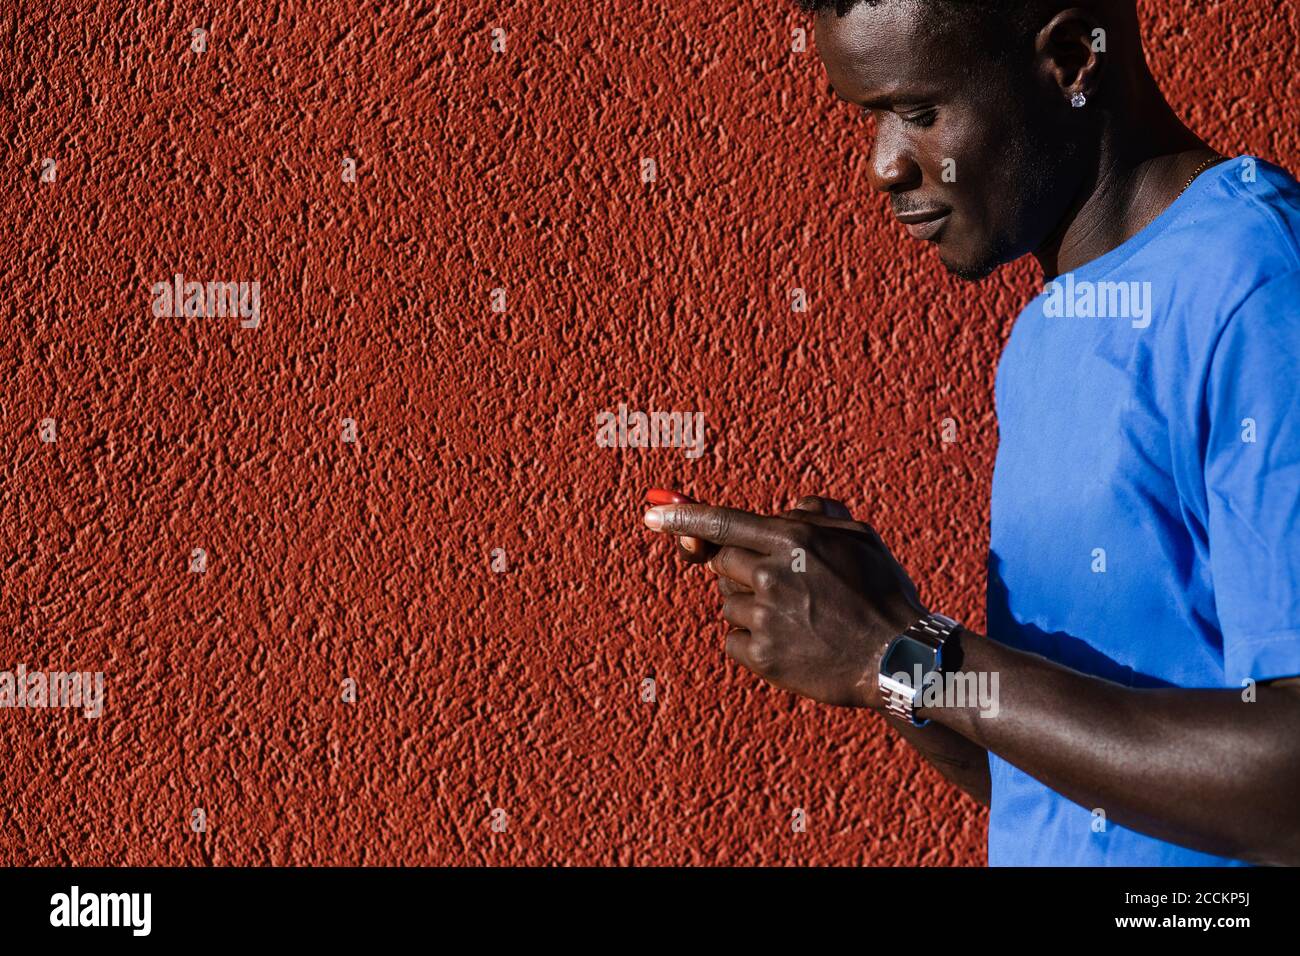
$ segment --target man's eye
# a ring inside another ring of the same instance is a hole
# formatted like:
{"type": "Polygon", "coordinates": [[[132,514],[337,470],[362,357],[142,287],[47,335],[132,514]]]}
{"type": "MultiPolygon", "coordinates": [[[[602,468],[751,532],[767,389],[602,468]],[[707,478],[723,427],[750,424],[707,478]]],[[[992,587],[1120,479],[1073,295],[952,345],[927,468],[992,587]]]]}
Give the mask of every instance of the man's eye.
{"type": "Polygon", "coordinates": [[[938,111],[934,109],[929,109],[922,112],[899,116],[908,125],[925,128],[933,125],[938,111]]]}

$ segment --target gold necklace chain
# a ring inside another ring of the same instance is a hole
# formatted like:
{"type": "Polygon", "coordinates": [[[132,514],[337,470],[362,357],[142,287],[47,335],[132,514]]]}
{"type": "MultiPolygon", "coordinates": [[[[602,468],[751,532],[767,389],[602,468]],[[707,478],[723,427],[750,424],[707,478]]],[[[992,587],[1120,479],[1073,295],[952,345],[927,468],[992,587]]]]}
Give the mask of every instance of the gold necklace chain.
{"type": "Polygon", "coordinates": [[[1227,158],[1217,154],[1202,163],[1194,170],[1184,186],[1180,191],[1179,196],[1183,194],[1200,174],[1213,165],[1226,159],[1227,158]]]}

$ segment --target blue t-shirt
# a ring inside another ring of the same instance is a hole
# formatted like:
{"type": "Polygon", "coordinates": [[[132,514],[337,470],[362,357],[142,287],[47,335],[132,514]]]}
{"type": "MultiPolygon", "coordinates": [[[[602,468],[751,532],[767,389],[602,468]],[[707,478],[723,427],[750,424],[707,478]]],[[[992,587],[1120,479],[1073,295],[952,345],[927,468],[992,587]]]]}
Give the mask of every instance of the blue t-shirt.
{"type": "MultiPolygon", "coordinates": [[[[992,490],[987,625],[992,639],[1129,687],[1244,688],[1244,682],[1300,675],[1300,186],[1284,171],[1251,157],[1239,157],[1207,170],[1153,222],[1126,243],[1053,282],[1019,315],[999,364],[996,389],[999,441],[992,490]]],[[[1054,792],[992,753],[989,846],[990,865],[1233,865],[1237,862],[1186,849],[1117,825],[1054,792]]]]}

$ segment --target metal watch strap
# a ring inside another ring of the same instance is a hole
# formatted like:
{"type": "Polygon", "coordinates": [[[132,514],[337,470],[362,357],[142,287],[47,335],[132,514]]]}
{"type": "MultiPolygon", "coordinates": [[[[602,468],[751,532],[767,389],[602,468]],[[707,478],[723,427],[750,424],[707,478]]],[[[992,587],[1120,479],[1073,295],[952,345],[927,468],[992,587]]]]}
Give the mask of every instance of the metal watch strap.
{"type": "MultiPolygon", "coordinates": [[[[917,621],[899,636],[912,638],[939,650],[961,626],[958,622],[941,614],[931,613],[917,621]]],[[[916,726],[924,726],[928,720],[918,722],[915,718],[915,701],[922,691],[921,687],[910,688],[910,692],[882,680],[880,685],[887,713],[916,726]]]]}

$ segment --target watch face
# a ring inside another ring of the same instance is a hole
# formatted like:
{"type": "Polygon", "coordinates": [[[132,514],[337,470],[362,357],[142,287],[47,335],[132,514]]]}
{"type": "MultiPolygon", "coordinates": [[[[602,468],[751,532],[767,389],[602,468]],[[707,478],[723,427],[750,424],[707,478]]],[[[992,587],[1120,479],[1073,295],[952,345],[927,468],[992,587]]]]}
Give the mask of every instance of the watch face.
{"type": "Polygon", "coordinates": [[[909,637],[904,636],[896,639],[882,662],[882,671],[885,675],[914,688],[916,687],[917,667],[921,677],[936,669],[937,651],[919,641],[909,637]]]}

